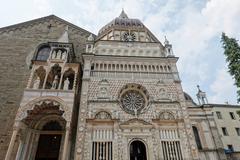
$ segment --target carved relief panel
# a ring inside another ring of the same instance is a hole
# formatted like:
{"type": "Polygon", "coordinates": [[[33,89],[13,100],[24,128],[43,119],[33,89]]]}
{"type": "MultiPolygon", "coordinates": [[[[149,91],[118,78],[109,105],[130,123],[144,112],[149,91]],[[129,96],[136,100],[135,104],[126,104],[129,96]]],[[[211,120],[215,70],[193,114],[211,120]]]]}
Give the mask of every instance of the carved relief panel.
{"type": "Polygon", "coordinates": [[[98,83],[98,85],[97,98],[100,99],[110,99],[110,95],[109,90],[110,86],[108,81],[105,79],[104,79],[102,80],[98,83]]]}
{"type": "Polygon", "coordinates": [[[174,84],[172,83],[164,82],[163,80],[159,80],[156,84],[156,93],[155,100],[158,101],[176,101],[178,100],[177,93],[177,89],[176,89],[174,84]]]}

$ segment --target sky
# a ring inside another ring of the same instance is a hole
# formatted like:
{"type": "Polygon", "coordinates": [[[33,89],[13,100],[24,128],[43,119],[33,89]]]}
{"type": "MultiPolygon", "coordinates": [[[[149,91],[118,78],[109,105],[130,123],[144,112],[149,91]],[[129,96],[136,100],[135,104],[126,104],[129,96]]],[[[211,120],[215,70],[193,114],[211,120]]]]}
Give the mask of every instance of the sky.
{"type": "Polygon", "coordinates": [[[180,57],[177,64],[183,86],[183,90],[191,95],[196,102],[197,85],[200,85],[201,90],[206,92],[209,103],[222,103],[237,104],[236,88],[234,85],[234,79],[229,75],[227,66],[223,52],[221,41],[221,33],[224,32],[229,36],[238,39],[240,38],[240,0],[60,0],[8,0],[1,3],[0,16],[0,27],[3,27],[53,14],[67,21],[96,34],[100,28],[109,22],[120,14],[123,7],[129,18],[138,18],[151,30],[163,44],[165,35],[172,45],[175,56],[180,57]]]}

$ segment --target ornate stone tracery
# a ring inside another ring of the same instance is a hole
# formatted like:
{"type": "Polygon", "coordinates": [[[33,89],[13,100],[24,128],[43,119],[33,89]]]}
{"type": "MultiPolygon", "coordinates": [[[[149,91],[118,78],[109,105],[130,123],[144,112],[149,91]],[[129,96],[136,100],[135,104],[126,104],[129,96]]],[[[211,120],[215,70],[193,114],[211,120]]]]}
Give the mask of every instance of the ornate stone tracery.
{"type": "Polygon", "coordinates": [[[47,115],[49,116],[45,116],[40,119],[39,120],[35,125],[35,126],[32,127],[39,130],[42,130],[44,126],[45,125],[50,122],[54,121],[58,122],[62,129],[65,129],[66,127],[66,122],[63,118],[58,116],[59,115],[47,115]]]}
{"type": "Polygon", "coordinates": [[[48,104],[52,104],[56,106],[59,106],[59,110],[64,111],[63,115],[61,116],[67,121],[71,121],[71,110],[60,98],[56,97],[42,97],[35,99],[31,101],[25,105],[20,107],[17,113],[15,120],[20,121],[27,117],[28,113],[28,111],[33,110],[36,106],[40,106],[44,103],[48,104]]]}
{"type": "Polygon", "coordinates": [[[175,120],[175,117],[173,113],[169,111],[162,111],[164,112],[160,112],[159,117],[160,120],[175,120]]]}
{"type": "Polygon", "coordinates": [[[128,84],[124,86],[120,92],[119,97],[120,104],[123,110],[128,113],[131,114],[136,115],[140,114],[143,109],[147,106],[148,106],[149,102],[149,97],[148,93],[146,89],[140,85],[136,84],[128,84]]]}
{"type": "Polygon", "coordinates": [[[98,112],[95,116],[96,119],[112,119],[112,118],[111,114],[105,111],[102,111],[98,112]]]}
{"type": "Polygon", "coordinates": [[[122,95],[122,100],[121,100],[123,108],[126,110],[130,111],[128,112],[134,111],[134,113],[138,110],[142,110],[140,109],[144,108],[145,102],[144,98],[138,91],[134,90],[130,90],[126,92],[124,93],[126,94],[122,95]]]}

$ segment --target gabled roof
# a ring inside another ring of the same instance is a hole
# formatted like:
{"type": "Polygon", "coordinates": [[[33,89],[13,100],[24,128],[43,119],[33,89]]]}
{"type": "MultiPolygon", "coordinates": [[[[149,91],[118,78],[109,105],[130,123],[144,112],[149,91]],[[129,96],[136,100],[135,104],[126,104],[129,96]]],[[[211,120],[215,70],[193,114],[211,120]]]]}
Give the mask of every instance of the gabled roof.
{"type": "Polygon", "coordinates": [[[69,26],[83,32],[88,32],[89,34],[93,34],[95,36],[94,34],[84,29],[77,26],[54,15],[50,15],[45,17],[44,17],[28,21],[21,23],[20,23],[13,25],[8,26],[0,28],[0,31],[11,30],[15,30],[15,29],[24,27],[35,24],[43,22],[49,20],[53,19],[61,22],[64,23],[69,26]]]}

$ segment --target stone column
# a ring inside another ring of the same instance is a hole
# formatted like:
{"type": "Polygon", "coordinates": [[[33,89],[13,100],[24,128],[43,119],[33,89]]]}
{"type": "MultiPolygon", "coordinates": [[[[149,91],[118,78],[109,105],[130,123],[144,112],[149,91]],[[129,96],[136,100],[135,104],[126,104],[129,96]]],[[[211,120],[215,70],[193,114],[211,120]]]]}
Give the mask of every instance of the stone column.
{"type": "Polygon", "coordinates": [[[50,71],[48,70],[47,69],[46,74],[44,80],[44,81],[42,89],[45,89],[46,85],[47,78],[48,76],[50,71]]]}
{"type": "Polygon", "coordinates": [[[26,129],[26,135],[27,133],[26,138],[24,142],[24,145],[22,150],[22,154],[21,158],[24,159],[25,159],[29,146],[29,142],[32,134],[32,131],[30,129],[26,129]]]}
{"type": "Polygon", "coordinates": [[[75,90],[76,88],[77,81],[77,77],[78,71],[76,70],[74,74],[74,79],[73,86],[72,90],[75,90]]]}
{"type": "Polygon", "coordinates": [[[66,130],[65,134],[64,143],[62,155],[62,160],[66,160],[68,148],[69,137],[70,129],[70,122],[67,122],[66,126],[66,130]]]}
{"type": "Polygon", "coordinates": [[[6,155],[5,160],[10,160],[13,149],[15,143],[16,137],[18,133],[19,128],[19,124],[17,123],[15,123],[13,128],[13,132],[10,142],[6,155]]]}
{"type": "Polygon", "coordinates": [[[34,74],[35,70],[35,67],[33,67],[31,71],[30,76],[28,80],[27,88],[30,88],[33,81],[34,74]]]}
{"type": "Polygon", "coordinates": [[[36,154],[39,141],[40,133],[38,132],[34,131],[36,132],[35,135],[34,139],[33,140],[33,146],[31,147],[32,149],[30,157],[30,159],[35,159],[36,154]]]}
{"type": "Polygon", "coordinates": [[[23,146],[23,142],[20,138],[20,143],[18,149],[16,157],[16,160],[20,160],[21,159],[21,155],[23,146]]]}
{"type": "Polygon", "coordinates": [[[28,159],[30,159],[33,151],[34,140],[36,136],[35,130],[34,132],[33,130],[30,140],[29,145],[26,156],[25,158],[28,159]]]}
{"type": "Polygon", "coordinates": [[[59,91],[61,89],[62,81],[63,81],[64,69],[61,73],[60,82],[59,80],[58,86],[59,91]]]}

